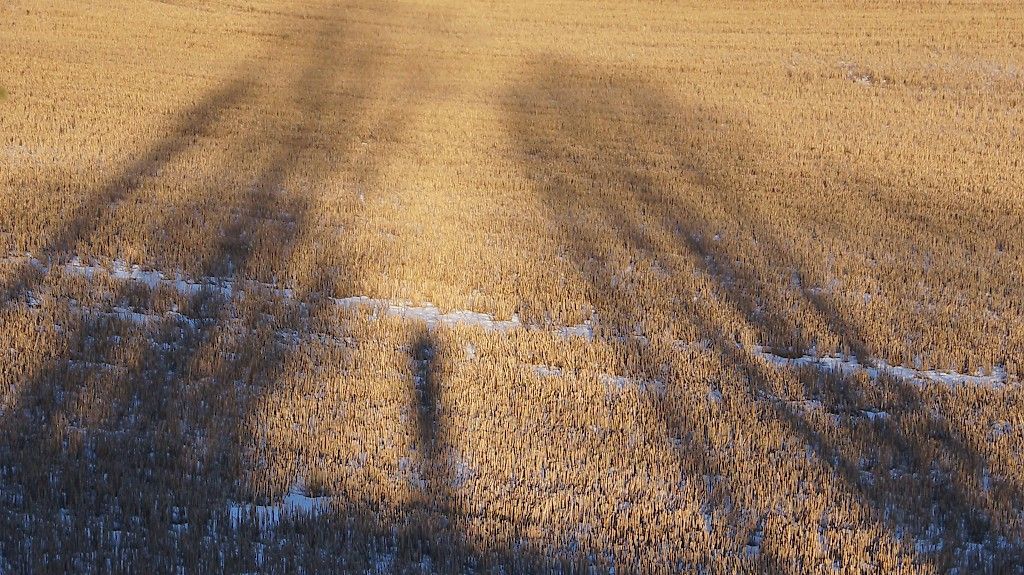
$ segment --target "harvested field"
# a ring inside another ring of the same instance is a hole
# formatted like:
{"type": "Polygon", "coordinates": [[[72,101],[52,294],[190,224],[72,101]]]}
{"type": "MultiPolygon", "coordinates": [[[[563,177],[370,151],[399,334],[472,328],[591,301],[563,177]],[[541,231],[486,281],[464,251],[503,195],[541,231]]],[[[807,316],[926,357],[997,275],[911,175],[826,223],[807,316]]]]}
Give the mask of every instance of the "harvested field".
{"type": "Polygon", "coordinates": [[[4,0],[0,10],[0,573],[690,573],[1024,573],[1024,8],[1016,2],[545,2],[181,0],[4,0]]]}

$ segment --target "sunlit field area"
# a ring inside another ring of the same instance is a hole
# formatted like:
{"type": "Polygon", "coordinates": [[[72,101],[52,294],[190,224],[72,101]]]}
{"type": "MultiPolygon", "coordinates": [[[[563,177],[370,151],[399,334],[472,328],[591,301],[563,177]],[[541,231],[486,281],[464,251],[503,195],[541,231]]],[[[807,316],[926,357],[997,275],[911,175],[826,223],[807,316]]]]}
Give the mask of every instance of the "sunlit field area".
{"type": "Polygon", "coordinates": [[[299,0],[0,0],[0,573],[1024,573],[1024,5],[1015,1],[657,2],[299,0]]]}

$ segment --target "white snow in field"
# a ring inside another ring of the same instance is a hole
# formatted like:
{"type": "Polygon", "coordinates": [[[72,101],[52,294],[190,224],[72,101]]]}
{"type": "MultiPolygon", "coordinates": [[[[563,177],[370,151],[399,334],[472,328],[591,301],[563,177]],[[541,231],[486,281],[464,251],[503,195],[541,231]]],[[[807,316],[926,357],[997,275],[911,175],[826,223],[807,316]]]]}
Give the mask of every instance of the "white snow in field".
{"type": "Polygon", "coordinates": [[[280,503],[269,505],[259,505],[240,503],[232,503],[229,508],[232,527],[237,527],[243,522],[251,518],[255,520],[262,529],[271,529],[279,523],[282,517],[289,516],[314,516],[322,513],[330,509],[331,496],[311,497],[304,494],[304,483],[300,477],[293,485],[280,503]]]}
{"type": "Polygon", "coordinates": [[[162,314],[140,312],[129,308],[119,307],[115,307],[110,311],[105,311],[95,308],[83,306],[79,308],[82,312],[95,316],[111,317],[143,327],[154,324],[158,324],[166,318],[170,318],[179,323],[187,324],[194,328],[198,328],[200,321],[198,320],[173,311],[169,311],[162,314]]]}
{"type": "MultiPolygon", "coordinates": [[[[430,329],[439,325],[450,326],[468,326],[477,327],[491,332],[504,333],[517,329],[542,330],[540,326],[524,324],[515,313],[509,320],[499,320],[489,314],[465,310],[443,311],[434,305],[429,303],[418,305],[406,302],[372,298],[365,296],[354,296],[332,300],[336,305],[347,309],[363,307],[380,310],[389,316],[424,322],[430,329]]],[[[589,340],[593,338],[593,329],[588,323],[571,326],[556,327],[552,331],[564,338],[581,337],[589,340]]]]}
{"type": "MultiPolygon", "coordinates": [[[[186,279],[181,273],[168,274],[153,270],[145,270],[137,265],[131,265],[121,260],[112,261],[112,270],[98,264],[85,264],[77,256],[62,267],[65,273],[90,279],[104,274],[118,280],[142,283],[152,289],[162,286],[169,287],[185,295],[193,295],[205,290],[219,293],[230,299],[237,289],[250,288],[263,289],[285,299],[293,299],[293,290],[266,283],[211,277],[204,277],[197,280],[186,279]]],[[[430,329],[439,325],[450,326],[471,326],[494,332],[502,333],[521,328],[536,330],[538,326],[523,324],[516,314],[507,320],[499,320],[488,314],[466,310],[443,311],[431,303],[419,304],[360,296],[332,299],[338,307],[349,309],[362,307],[382,310],[385,315],[426,323],[430,329]]],[[[563,338],[580,337],[593,340],[593,330],[589,323],[554,328],[563,338]]],[[[150,319],[136,315],[126,315],[125,319],[143,324],[150,319]]],[[[43,270],[47,269],[46,263],[30,257],[26,261],[43,270]]],[[[27,258],[6,258],[10,260],[24,260],[27,258]]]]}
{"type": "Polygon", "coordinates": [[[169,277],[160,271],[144,270],[138,265],[130,265],[120,260],[115,260],[112,264],[112,271],[98,264],[86,264],[76,257],[63,267],[66,274],[78,275],[91,279],[99,274],[106,274],[115,279],[126,281],[133,281],[147,285],[151,289],[155,289],[161,285],[172,288],[184,295],[193,295],[202,291],[220,292],[224,297],[230,298],[234,290],[234,281],[217,278],[206,277],[199,281],[189,281],[181,273],[176,273],[169,277]]]}
{"type": "Polygon", "coordinates": [[[137,312],[126,308],[114,307],[113,312],[116,316],[124,321],[128,321],[137,325],[145,325],[152,321],[156,322],[161,320],[163,317],[155,314],[148,314],[137,312]]]}
{"type": "Polygon", "coordinates": [[[861,413],[870,420],[874,421],[880,419],[885,419],[889,417],[889,413],[884,411],[878,410],[861,410],[861,413]]]}
{"type": "Polygon", "coordinates": [[[396,552],[386,552],[377,557],[374,562],[374,570],[368,570],[367,573],[379,574],[394,573],[395,571],[394,565],[397,558],[396,552]]]}
{"type": "Polygon", "coordinates": [[[558,332],[563,338],[578,337],[591,341],[594,339],[593,328],[588,321],[585,323],[572,326],[559,327],[558,332]]]}
{"type": "Polygon", "coordinates": [[[450,483],[453,489],[461,489],[471,480],[476,476],[477,472],[469,463],[459,456],[455,456],[450,459],[452,472],[450,478],[450,483]]]}
{"type": "Polygon", "coordinates": [[[1006,420],[993,423],[991,429],[991,433],[994,438],[997,438],[1012,432],[1013,428],[1012,424],[1006,420]]]}
{"type": "MultiPolygon", "coordinates": [[[[440,326],[471,326],[498,333],[506,333],[513,330],[545,331],[567,339],[577,337],[592,341],[596,337],[590,321],[571,326],[541,326],[523,323],[516,314],[507,320],[497,319],[489,314],[465,310],[444,311],[429,302],[421,304],[362,296],[331,299],[336,306],[344,309],[367,308],[388,316],[423,322],[431,329],[440,326]]],[[[774,354],[766,347],[754,346],[751,353],[778,367],[799,367],[808,366],[850,374],[864,371],[873,379],[885,374],[919,384],[931,381],[951,386],[962,385],[1002,387],[1007,384],[1006,368],[996,367],[991,374],[964,374],[951,371],[925,370],[889,364],[879,358],[866,365],[854,357],[836,354],[821,356],[812,353],[794,359],[774,354]]],[[[76,257],[63,267],[65,273],[79,275],[90,279],[100,274],[106,274],[115,279],[142,283],[150,287],[168,286],[185,295],[193,295],[204,290],[218,292],[228,298],[245,289],[265,290],[284,299],[293,299],[293,290],[266,283],[211,277],[189,280],[180,273],[168,274],[115,260],[110,270],[99,264],[86,264],[76,257]]],[[[114,312],[126,320],[142,325],[161,317],[116,307],[114,312]]],[[[696,342],[676,342],[676,348],[683,352],[701,351],[710,348],[709,341],[696,342]]],[[[23,256],[6,257],[6,261],[26,262],[44,271],[49,269],[45,263],[27,254],[23,256]]],[[[621,387],[626,383],[613,379],[610,384],[621,387]]],[[[630,336],[645,341],[644,336],[630,336]]]]}
{"type": "MultiPolygon", "coordinates": [[[[664,382],[652,380],[646,380],[619,375],[604,373],[596,373],[596,379],[611,391],[622,392],[632,387],[642,393],[647,392],[662,396],[666,391],[667,387],[664,382]]],[[[565,376],[564,369],[557,367],[537,364],[529,366],[540,377],[560,378],[565,376]]]]}
{"type": "Polygon", "coordinates": [[[772,353],[762,346],[754,346],[753,353],[777,367],[798,367],[811,366],[820,369],[836,371],[846,374],[865,372],[874,380],[884,374],[918,384],[923,384],[930,381],[951,386],[964,385],[999,388],[1006,384],[1007,376],[1005,368],[996,366],[990,375],[980,374],[971,375],[948,371],[928,370],[921,370],[899,365],[891,365],[880,359],[873,360],[874,366],[866,366],[855,357],[835,354],[820,357],[810,354],[795,358],[789,358],[772,353]]]}
{"type": "Polygon", "coordinates": [[[543,377],[562,377],[563,373],[560,368],[543,365],[532,365],[533,370],[538,376],[543,377]]]}
{"type": "Polygon", "coordinates": [[[86,371],[91,370],[116,370],[121,369],[119,366],[108,363],[68,359],[66,364],[70,369],[74,369],[86,371]]]}
{"type": "Polygon", "coordinates": [[[515,314],[510,320],[497,320],[488,314],[463,310],[444,312],[432,304],[416,305],[409,303],[371,298],[364,296],[355,296],[346,298],[334,299],[334,303],[343,308],[357,308],[362,307],[382,310],[386,315],[420,321],[431,327],[442,325],[452,326],[457,325],[466,325],[480,327],[489,331],[504,332],[524,326],[515,314]]]}

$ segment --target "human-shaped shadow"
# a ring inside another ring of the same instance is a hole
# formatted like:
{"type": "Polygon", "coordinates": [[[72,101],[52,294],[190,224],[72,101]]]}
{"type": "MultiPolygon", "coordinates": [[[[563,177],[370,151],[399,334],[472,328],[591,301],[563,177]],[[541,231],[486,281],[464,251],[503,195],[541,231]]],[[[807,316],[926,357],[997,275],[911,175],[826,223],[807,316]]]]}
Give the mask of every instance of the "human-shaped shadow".
{"type": "MultiPolygon", "coordinates": [[[[254,406],[281,384],[288,343],[279,341],[279,310],[288,308],[289,328],[302,332],[306,302],[286,302],[280,286],[267,286],[273,275],[313,278],[306,290],[315,298],[337,294],[358,268],[335,270],[335,276],[317,275],[315,257],[296,264],[292,257],[314,228],[316,198],[301,190],[285,190],[295,175],[328,174],[338,157],[359,154],[359,133],[332,134],[325,123],[341,119],[394,137],[413,113],[409,102],[389,102],[384,112],[371,108],[385,73],[383,46],[341,25],[344,7],[337,6],[310,20],[313,42],[294,78],[284,77],[290,96],[273,121],[243,121],[268,105],[258,66],[240,72],[237,79],[182,114],[167,140],[156,144],[116,178],[92,194],[38,252],[40,259],[61,262],[97,232],[109,204],[129,198],[144,177],[157,173],[193,147],[205,145],[201,135],[227,117],[242,129],[217,137],[219,162],[181,206],[152,227],[157,230],[194,225],[188,214],[207,207],[194,249],[200,268],[192,280],[208,286],[188,296],[176,313],[139,328],[108,314],[63,327],[82,350],[60,349],[28,378],[12,416],[3,421],[0,451],[7,461],[27,463],[3,467],[8,507],[1,516],[0,550],[15,572],[73,571],[84,556],[129,567],[141,557],[173,562],[150,567],[169,570],[294,572],[299,567],[317,572],[366,568],[395,540],[402,570],[422,569],[424,557],[438,570],[452,572],[506,565],[525,572],[530,554],[524,549],[476,549],[461,532],[444,455],[449,451],[451,429],[437,413],[444,402],[441,357],[429,332],[409,347],[418,382],[410,399],[425,486],[421,499],[403,510],[394,524],[383,523],[373,501],[339,501],[330,513],[282,518],[273,528],[256,513],[230,511],[232,500],[270,506],[284,496],[294,478],[263,474],[268,448],[254,406]],[[96,378],[103,378],[104,396],[95,401],[101,413],[85,423],[62,398],[96,394],[96,378]],[[223,194],[221,182],[237,180],[239,170],[252,170],[252,184],[225,206],[208,199],[223,194]],[[67,368],[79,356],[106,361],[117,370],[105,374],[67,368]],[[266,156],[252,157],[252,142],[265,143],[266,156]],[[82,509],[94,509],[98,518],[80,517],[82,509]],[[336,85],[342,77],[349,80],[343,96],[336,85]]],[[[154,296],[129,285],[112,297],[115,307],[136,300],[129,312],[144,317],[154,296]]],[[[429,91],[429,65],[415,57],[406,91],[413,100],[429,91]]],[[[386,158],[363,158],[359,182],[372,189],[386,158]]],[[[5,286],[4,293],[21,294],[39,288],[45,280],[27,267],[18,285],[5,286]]],[[[295,475],[301,475],[303,462],[294,462],[295,475]]]]}

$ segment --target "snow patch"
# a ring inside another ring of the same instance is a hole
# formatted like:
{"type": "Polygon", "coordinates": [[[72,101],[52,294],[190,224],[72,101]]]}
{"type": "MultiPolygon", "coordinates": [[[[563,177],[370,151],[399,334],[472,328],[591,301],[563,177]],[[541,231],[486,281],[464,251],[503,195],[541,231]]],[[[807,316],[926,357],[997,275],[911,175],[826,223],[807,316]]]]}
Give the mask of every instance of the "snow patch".
{"type": "MultiPolygon", "coordinates": [[[[218,293],[229,300],[237,292],[248,290],[262,290],[284,299],[294,299],[293,290],[268,283],[217,277],[203,277],[197,280],[190,280],[179,272],[168,274],[154,270],[144,270],[138,265],[130,265],[122,260],[113,260],[111,270],[98,264],[84,262],[76,256],[62,267],[65,273],[91,279],[103,275],[119,280],[136,282],[147,286],[152,289],[162,286],[171,288],[186,296],[191,296],[204,291],[218,293]]],[[[417,305],[407,302],[359,296],[331,299],[334,304],[344,309],[369,308],[381,310],[385,315],[423,322],[429,327],[462,325],[478,327],[487,331],[504,333],[517,329],[541,330],[541,326],[524,324],[515,313],[509,320],[499,320],[489,314],[465,310],[456,310],[444,312],[431,303],[417,305]]],[[[554,328],[555,332],[565,338],[580,337],[589,340],[593,340],[593,329],[588,321],[582,324],[554,328]]],[[[46,272],[51,268],[44,262],[30,256],[5,258],[6,261],[25,261],[46,272]]],[[[144,323],[150,319],[133,315],[126,318],[137,323],[144,323]]]]}
{"type": "MultiPolygon", "coordinates": [[[[645,380],[619,375],[604,373],[597,373],[595,379],[612,391],[620,393],[632,388],[642,393],[652,393],[659,396],[665,394],[667,387],[664,382],[653,380],[645,380]]],[[[542,378],[553,377],[560,378],[566,375],[562,368],[544,365],[531,365],[532,371],[542,378]]]]}
{"type": "Polygon", "coordinates": [[[890,415],[889,413],[884,411],[871,409],[872,410],[861,410],[861,413],[868,419],[872,421],[877,420],[883,420],[889,417],[890,415]]]}
{"type": "Polygon", "coordinates": [[[311,517],[319,515],[329,510],[332,498],[328,496],[314,497],[307,496],[303,480],[299,478],[291,487],[280,503],[269,505],[258,505],[243,503],[233,503],[229,505],[229,513],[232,526],[237,528],[244,522],[248,520],[254,520],[261,529],[273,529],[280,521],[284,517],[306,516],[311,517]]]}
{"type": "Polygon", "coordinates": [[[426,323],[428,327],[433,328],[439,325],[453,326],[458,325],[466,325],[480,327],[488,331],[505,332],[524,326],[515,314],[510,320],[496,320],[493,316],[484,313],[460,310],[445,313],[432,304],[416,305],[405,302],[397,302],[381,299],[370,298],[366,296],[354,296],[346,298],[334,299],[333,302],[340,307],[348,309],[361,307],[377,309],[390,316],[403,318],[426,323]]]}
{"type": "Polygon", "coordinates": [[[877,379],[884,374],[919,385],[933,382],[951,386],[966,385],[982,387],[1001,388],[1007,384],[1007,373],[1004,367],[998,366],[988,375],[980,373],[972,375],[948,371],[923,370],[897,365],[891,365],[880,359],[873,360],[874,367],[865,365],[857,358],[840,354],[834,354],[820,357],[815,355],[807,354],[797,358],[790,358],[774,354],[761,346],[753,346],[753,354],[778,367],[803,367],[808,366],[823,370],[834,371],[845,374],[866,373],[871,379],[877,379]]]}
{"type": "MultiPolygon", "coordinates": [[[[384,315],[422,322],[432,329],[438,326],[473,326],[490,332],[505,333],[516,330],[546,331],[566,339],[577,337],[590,341],[596,339],[591,321],[571,326],[542,326],[523,323],[516,314],[507,320],[499,320],[488,314],[466,310],[443,311],[431,303],[420,304],[361,296],[330,299],[334,304],[344,309],[369,308],[384,315]]],[[[920,385],[931,382],[952,386],[965,385],[999,388],[1008,384],[1006,367],[996,367],[991,374],[964,374],[951,371],[929,370],[889,364],[877,358],[867,366],[857,358],[839,354],[820,356],[812,353],[794,359],[775,354],[765,347],[754,346],[751,353],[778,367],[812,367],[849,374],[864,372],[874,380],[885,374],[920,385]]],[[[185,295],[192,295],[204,291],[218,292],[229,299],[237,292],[245,292],[239,288],[264,290],[284,299],[294,299],[293,291],[273,284],[205,276],[197,281],[188,280],[180,273],[168,274],[115,260],[111,270],[96,264],[85,264],[76,256],[63,267],[65,272],[91,279],[101,273],[120,280],[139,282],[152,288],[168,286],[185,295]]],[[[610,386],[618,388],[635,383],[643,389],[650,388],[659,393],[664,393],[664,384],[659,382],[631,382],[609,375],[605,379],[610,386]]],[[[143,325],[161,317],[116,307],[114,312],[127,321],[143,325]]],[[[710,341],[674,343],[679,352],[700,352],[710,348],[710,341]]],[[[46,263],[27,255],[6,257],[2,260],[27,263],[44,271],[50,270],[46,263]]],[[[467,357],[474,358],[477,350],[467,348],[467,357]]],[[[546,372],[543,376],[556,376],[561,374],[546,372]]],[[[636,338],[646,341],[641,335],[636,338]]]]}

